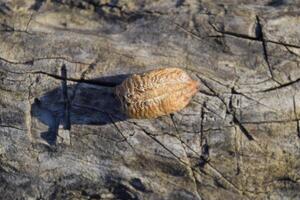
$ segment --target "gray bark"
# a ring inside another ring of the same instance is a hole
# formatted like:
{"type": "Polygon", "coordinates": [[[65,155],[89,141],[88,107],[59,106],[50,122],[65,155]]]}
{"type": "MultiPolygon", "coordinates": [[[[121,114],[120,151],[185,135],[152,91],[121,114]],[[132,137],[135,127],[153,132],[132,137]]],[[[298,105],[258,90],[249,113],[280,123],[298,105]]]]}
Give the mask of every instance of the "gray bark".
{"type": "Polygon", "coordinates": [[[300,124],[300,99],[299,95],[300,79],[299,59],[300,53],[300,2],[292,0],[223,0],[219,1],[201,0],[154,1],[150,0],[118,1],[42,0],[0,0],[0,191],[2,199],[200,199],[300,199],[300,124]],[[130,74],[165,67],[182,67],[196,80],[200,80],[201,88],[188,107],[172,116],[141,120],[128,119],[120,111],[120,106],[114,95],[114,87],[130,74]]]}

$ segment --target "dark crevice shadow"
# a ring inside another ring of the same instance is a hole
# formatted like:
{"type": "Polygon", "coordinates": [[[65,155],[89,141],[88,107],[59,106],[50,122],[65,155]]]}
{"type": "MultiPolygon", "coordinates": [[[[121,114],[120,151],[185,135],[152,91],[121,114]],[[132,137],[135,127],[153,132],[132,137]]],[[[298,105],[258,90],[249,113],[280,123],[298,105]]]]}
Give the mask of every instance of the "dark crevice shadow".
{"type": "Polygon", "coordinates": [[[35,11],[38,11],[46,1],[47,0],[35,0],[35,3],[29,8],[35,11]]]}
{"type": "Polygon", "coordinates": [[[128,74],[119,75],[106,77],[89,80],[92,82],[81,82],[71,85],[66,85],[63,79],[62,82],[62,87],[58,87],[44,94],[40,97],[35,99],[31,111],[32,116],[36,118],[48,127],[48,131],[41,133],[41,137],[51,145],[56,143],[57,136],[60,125],[65,129],[70,130],[72,125],[80,124],[85,125],[105,125],[120,121],[126,120],[127,118],[121,111],[121,106],[119,101],[115,95],[114,92],[115,87],[108,87],[100,86],[97,82],[102,83],[107,81],[110,82],[114,82],[117,86],[130,75],[128,74]],[[66,101],[68,101],[68,107],[66,107],[66,101]],[[112,122],[112,116],[114,120],[112,122]]]}
{"type": "Polygon", "coordinates": [[[285,0],[272,0],[266,4],[269,6],[277,7],[281,6],[285,4],[285,0]]]}
{"type": "Polygon", "coordinates": [[[11,8],[6,4],[8,3],[3,2],[5,3],[1,3],[0,1],[0,14],[7,15],[8,15],[11,10],[11,8]]]}

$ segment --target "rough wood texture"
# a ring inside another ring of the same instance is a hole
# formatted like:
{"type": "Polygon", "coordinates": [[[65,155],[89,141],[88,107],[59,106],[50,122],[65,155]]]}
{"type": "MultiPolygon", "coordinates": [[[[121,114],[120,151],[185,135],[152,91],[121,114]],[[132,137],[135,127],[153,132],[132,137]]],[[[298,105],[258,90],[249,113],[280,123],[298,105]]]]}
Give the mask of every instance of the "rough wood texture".
{"type": "Polygon", "coordinates": [[[135,118],[139,119],[148,118],[155,118],[182,110],[187,105],[198,90],[199,86],[198,82],[191,79],[187,73],[181,69],[177,68],[165,68],[163,69],[159,69],[146,72],[142,74],[135,74],[126,79],[122,84],[116,87],[116,94],[121,103],[122,109],[130,118],[135,118]]]}
{"type": "Polygon", "coordinates": [[[114,1],[52,0],[0,0],[0,191],[2,199],[146,199],[154,200],[165,199],[175,200],[184,199],[300,199],[300,100],[299,95],[300,81],[299,57],[300,53],[299,24],[300,2],[296,0],[221,0],[217,1],[205,0],[130,0],[114,1]],[[185,109],[170,116],[141,120],[129,119],[119,112],[120,106],[114,95],[114,86],[119,84],[131,74],[155,69],[159,66],[179,66],[202,85],[200,90],[185,109]]]}

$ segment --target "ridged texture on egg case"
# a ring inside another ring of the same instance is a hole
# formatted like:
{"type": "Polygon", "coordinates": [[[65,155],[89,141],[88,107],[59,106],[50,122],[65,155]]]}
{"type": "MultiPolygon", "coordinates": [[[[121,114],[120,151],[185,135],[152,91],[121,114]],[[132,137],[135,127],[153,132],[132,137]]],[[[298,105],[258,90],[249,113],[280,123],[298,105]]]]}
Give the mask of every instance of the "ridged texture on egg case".
{"type": "Polygon", "coordinates": [[[142,74],[135,74],[124,80],[122,84],[116,87],[116,94],[120,101],[124,112],[131,118],[154,118],[176,112],[186,107],[189,102],[198,90],[199,86],[198,82],[191,79],[189,75],[186,72],[179,68],[166,68],[149,71],[142,74]]]}

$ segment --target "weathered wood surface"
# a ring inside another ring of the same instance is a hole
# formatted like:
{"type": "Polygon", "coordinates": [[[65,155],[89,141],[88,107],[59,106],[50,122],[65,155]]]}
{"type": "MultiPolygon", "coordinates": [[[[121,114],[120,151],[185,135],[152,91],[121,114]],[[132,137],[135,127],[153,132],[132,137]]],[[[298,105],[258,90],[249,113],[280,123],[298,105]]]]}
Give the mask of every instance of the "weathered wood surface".
{"type": "Polygon", "coordinates": [[[300,98],[299,94],[300,82],[299,56],[300,52],[300,2],[292,0],[224,0],[218,1],[202,0],[156,0],[116,1],[44,0],[0,0],[0,191],[2,199],[101,199],[293,199],[300,199],[300,179],[300,98]],[[120,106],[113,93],[113,86],[121,82],[128,75],[162,67],[181,67],[201,83],[201,89],[186,109],[171,116],[148,120],[138,120],[128,119],[120,113],[120,106]]]}

